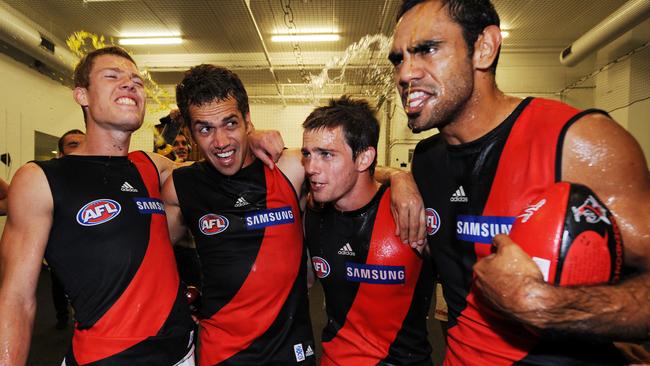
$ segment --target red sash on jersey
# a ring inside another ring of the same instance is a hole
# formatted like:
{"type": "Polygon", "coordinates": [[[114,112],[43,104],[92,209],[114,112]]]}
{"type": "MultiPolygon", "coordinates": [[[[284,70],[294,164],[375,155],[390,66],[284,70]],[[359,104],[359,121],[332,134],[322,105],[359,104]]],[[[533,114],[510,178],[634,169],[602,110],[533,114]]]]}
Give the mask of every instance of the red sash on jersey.
{"type": "Polygon", "coordinates": [[[267,209],[285,207],[289,201],[294,215],[294,223],[266,227],[263,239],[253,267],[239,290],[231,300],[210,318],[201,320],[199,356],[199,365],[210,366],[220,363],[245,349],[255,340],[264,334],[276,319],[286,300],[297,278],[300,266],[307,264],[301,263],[303,248],[302,225],[300,219],[298,203],[292,186],[277,168],[272,170],[265,166],[264,168],[267,190],[267,209]]]}
{"type": "MultiPolygon", "coordinates": [[[[155,336],[166,321],[175,301],[179,285],[179,281],[173,252],[169,237],[166,216],[158,214],[152,214],[149,240],[143,260],[130,283],[123,293],[104,315],[90,328],[82,330],[75,329],[72,342],[74,357],[80,365],[91,363],[119,353],[133,346],[151,336],[155,336]]],[[[137,167],[151,198],[160,198],[160,191],[158,171],[148,156],[142,151],[129,153],[129,160],[137,167]]]]}
{"type": "MultiPolygon", "coordinates": [[[[514,217],[549,186],[555,183],[556,163],[562,152],[558,150],[558,142],[565,124],[579,111],[565,104],[556,101],[534,98],[522,112],[514,125],[503,150],[489,196],[482,215],[514,217]]],[[[483,364],[488,365],[510,365],[526,356],[537,341],[537,337],[521,325],[505,318],[477,299],[476,288],[472,287],[467,298],[467,306],[457,320],[458,324],[450,328],[448,334],[448,350],[444,364],[451,365],[483,364]]],[[[490,245],[475,243],[475,249],[478,260],[490,254],[490,245]]]]}
{"type": "Polygon", "coordinates": [[[330,342],[323,342],[323,356],[320,366],[339,365],[371,366],[375,365],[387,356],[391,345],[395,339],[411,306],[413,296],[423,262],[408,245],[402,243],[395,234],[395,224],[390,208],[390,189],[387,189],[381,199],[375,220],[366,264],[394,266],[404,266],[406,271],[404,284],[381,284],[361,283],[353,303],[347,314],[345,323],[330,342]]]}

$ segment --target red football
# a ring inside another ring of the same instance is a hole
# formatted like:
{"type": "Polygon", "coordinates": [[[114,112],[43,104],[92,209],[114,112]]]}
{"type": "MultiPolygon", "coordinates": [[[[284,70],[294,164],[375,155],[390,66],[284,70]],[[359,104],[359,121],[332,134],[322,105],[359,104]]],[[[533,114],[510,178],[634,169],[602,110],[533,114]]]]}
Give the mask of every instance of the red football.
{"type": "Polygon", "coordinates": [[[540,268],[547,282],[560,286],[600,284],[617,282],[620,277],[623,259],[623,248],[621,236],[612,213],[587,186],[563,182],[559,182],[550,187],[518,215],[509,236],[528,253],[540,268]]]}

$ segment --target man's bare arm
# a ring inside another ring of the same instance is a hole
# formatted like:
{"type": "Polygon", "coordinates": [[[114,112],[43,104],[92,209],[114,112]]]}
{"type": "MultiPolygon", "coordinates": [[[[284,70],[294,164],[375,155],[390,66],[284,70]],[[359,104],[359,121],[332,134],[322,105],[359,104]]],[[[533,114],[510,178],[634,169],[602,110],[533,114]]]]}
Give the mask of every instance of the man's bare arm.
{"type": "Polygon", "coordinates": [[[278,167],[291,182],[299,198],[302,198],[302,188],[305,181],[305,171],[302,162],[302,152],[298,149],[285,149],[277,163],[278,167]]]}
{"type": "Polygon", "coordinates": [[[165,207],[171,244],[175,244],[185,235],[188,230],[184,223],[177,194],[172,176],[166,180],[163,186],[161,194],[165,207]]]}
{"type": "Polygon", "coordinates": [[[0,365],[24,365],[27,359],[36,307],[35,292],[42,261],[52,222],[53,201],[47,180],[42,170],[31,162],[17,171],[9,191],[8,217],[0,243],[0,365]]]}
{"type": "Polygon", "coordinates": [[[404,243],[408,243],[415,249],[421,252],[425,244],[425,238],[426,226],[424,209],[424,205],[419,191],[411,173],[398,169],[386,167],[377,167],[375,171],[375,179],[381,183],[390,183],[391,187],[391,210],[396,223],[396,233],[404,243]]]}
{"type": "Polygon", "coordinates": [[[177,163],[171,160],[166,157],[156,153],[147,152],[147,154],[151,159],[154,163],[158,171],[160,179],[161,185],[162,187],[166,181],[171,175],[174,169],[184,166],[190,165],[195,162],[189,162],[177,163]]]}
{"type": "Polygon", "coordinates": [[[254,155],[262,161],[266,165],[272,169],[282,156],[285,145],[281,135],[277,130],[253,130],[249,134],[249,146],[254,155]]]}
{"type": "Polygon", "coordinates": [[[622,128],[609,118],[599,115],[589,115],[577,122],[569,129],[563,151],[563,180],[587,185],[604,201],[614,214],[621,230],[624,244],[625,265],[635,268],[638,274],[615,285],[583,287],[555,287],[544,283],[540,272],[527,255],[509,239],[504,237],[495,238],[497,252],[476,263],[477,285],[486,297],[498,308],[522,322],[540,329],[548,329],[573,333],[605,336],[620,340],[637,340],[650,338],[650,270],[650,186],[645,159],[637,142],[622,128]]]}

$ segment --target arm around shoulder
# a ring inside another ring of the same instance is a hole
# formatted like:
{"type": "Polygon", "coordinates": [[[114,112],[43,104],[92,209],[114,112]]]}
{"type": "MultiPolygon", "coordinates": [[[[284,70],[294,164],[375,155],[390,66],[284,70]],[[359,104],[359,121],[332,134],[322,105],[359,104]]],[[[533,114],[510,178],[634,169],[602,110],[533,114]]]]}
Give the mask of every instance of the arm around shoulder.
{"type": "Polygon", "coordinates": [[[178,197],[174,183],[173,174],[165,182],[162,188],[161,195],[164,203],[168,226],[170,239],[172,245],[179,241],[185,234],[187,230],[187,228],[184,223],[178,197]]]}
{"type": "Polygon", "coordinates": [[[35,293],[42,260],[52,223],[53,200],[47,180],[42,170],[35,163],[29,163],[18,170],[13,179],[9,191],[8,217],[0,243],[0,365],[21,365],[26,363],[36,306],[35,293]]]}
{"type": "Polygon", "coordinates": [[[278,167],[282,172],[291,182],[300,199],[303,184],[305,181],[305,171],[302,162],[302,152],[298,149],[285,149],[277,162],[278,167]]]}
{"type": "Polygon", "coordinates": [[[396,233],[404,243],[410,243],[411,246],[421,252],[424,248],[426,227],[424,206],[422,198],[411,172],[388,167],[377,167],[375,171],[375,179],[381,183],[390,183],[391,187],[391,209],[396,223],[397,229],[396,233]]]}

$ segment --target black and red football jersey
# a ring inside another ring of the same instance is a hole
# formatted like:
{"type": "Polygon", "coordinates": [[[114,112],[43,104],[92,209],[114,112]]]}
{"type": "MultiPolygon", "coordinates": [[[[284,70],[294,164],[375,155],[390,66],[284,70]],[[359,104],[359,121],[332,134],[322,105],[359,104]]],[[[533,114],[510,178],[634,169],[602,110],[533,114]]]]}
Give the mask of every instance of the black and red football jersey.
{"type": "Polygon", "coordinates": [[[477,260],[490,254],[492,239],[496,234],[508,234],[515,220],[515,216],[550,186],[561,179],[562,146],[567,129],[582,116],[588,113],[605,113],[597,110],[580,111],[560,102],[535,98],[529,98],[522,101],[505,121],[488,133],[475,141],[459,145],[448,145],[440,134],[426,139],[417,144],[413,159],[412,171],[426,206],[428,240],[448,305],[449,324],[445,365],[616,365],[624,362],[612,343],[556,335],[543,337],[498,313],[478,297],[473,282],[473,266],[477,260]]]}
{"type": "Polygon", "coordinates": [[[309,316],[306,277],[306,250],[303,244],[301,220],[297,197],[292,185],[279,169],[272,170],[256,160],[232,176],[224,176],[206,162],[199,162],[176,170],[172,175],[184,220],[194,236],[203,274],[201,316],[199,339],[199,365],[271,365],[314,364],[313,336],[309,316]]]}
{"type": "Polygon", "coordinates": [[[309,207],[305,216],[305,232],[313,267],[324,289],[327,315],[328,319],[323,332],[323,357],[320,365],[431,365],[431,348],[427,339],[426,318],[430,305],[433,287],[433,280],[429,261],[423,261],[408,244],[403,244],[395,234],[395,224],[390,208],[390,195],[387,187],[382,185],[371,201],[360,209],[348,212],[339,212],[330,203],[318,208],[309,207]]]}
{"type": "Polygon", "coordinates": [[[53,222],[45,254],[46,260],[61,281],[75,311],[75,328],[71,349],[66,358],[66,365],[114,365],[121,364],[144,365],[173,365],[182,359],[192,347],[192,322],[187,304],[180,286],[173,252],[168,234],[164,207],[160,198],[158,173],[152,161],[142,152],[135,152],[126,157],[90,156],[72,155],[44,162],[36,162],[45,172],[53,197],[53,222]]]}

